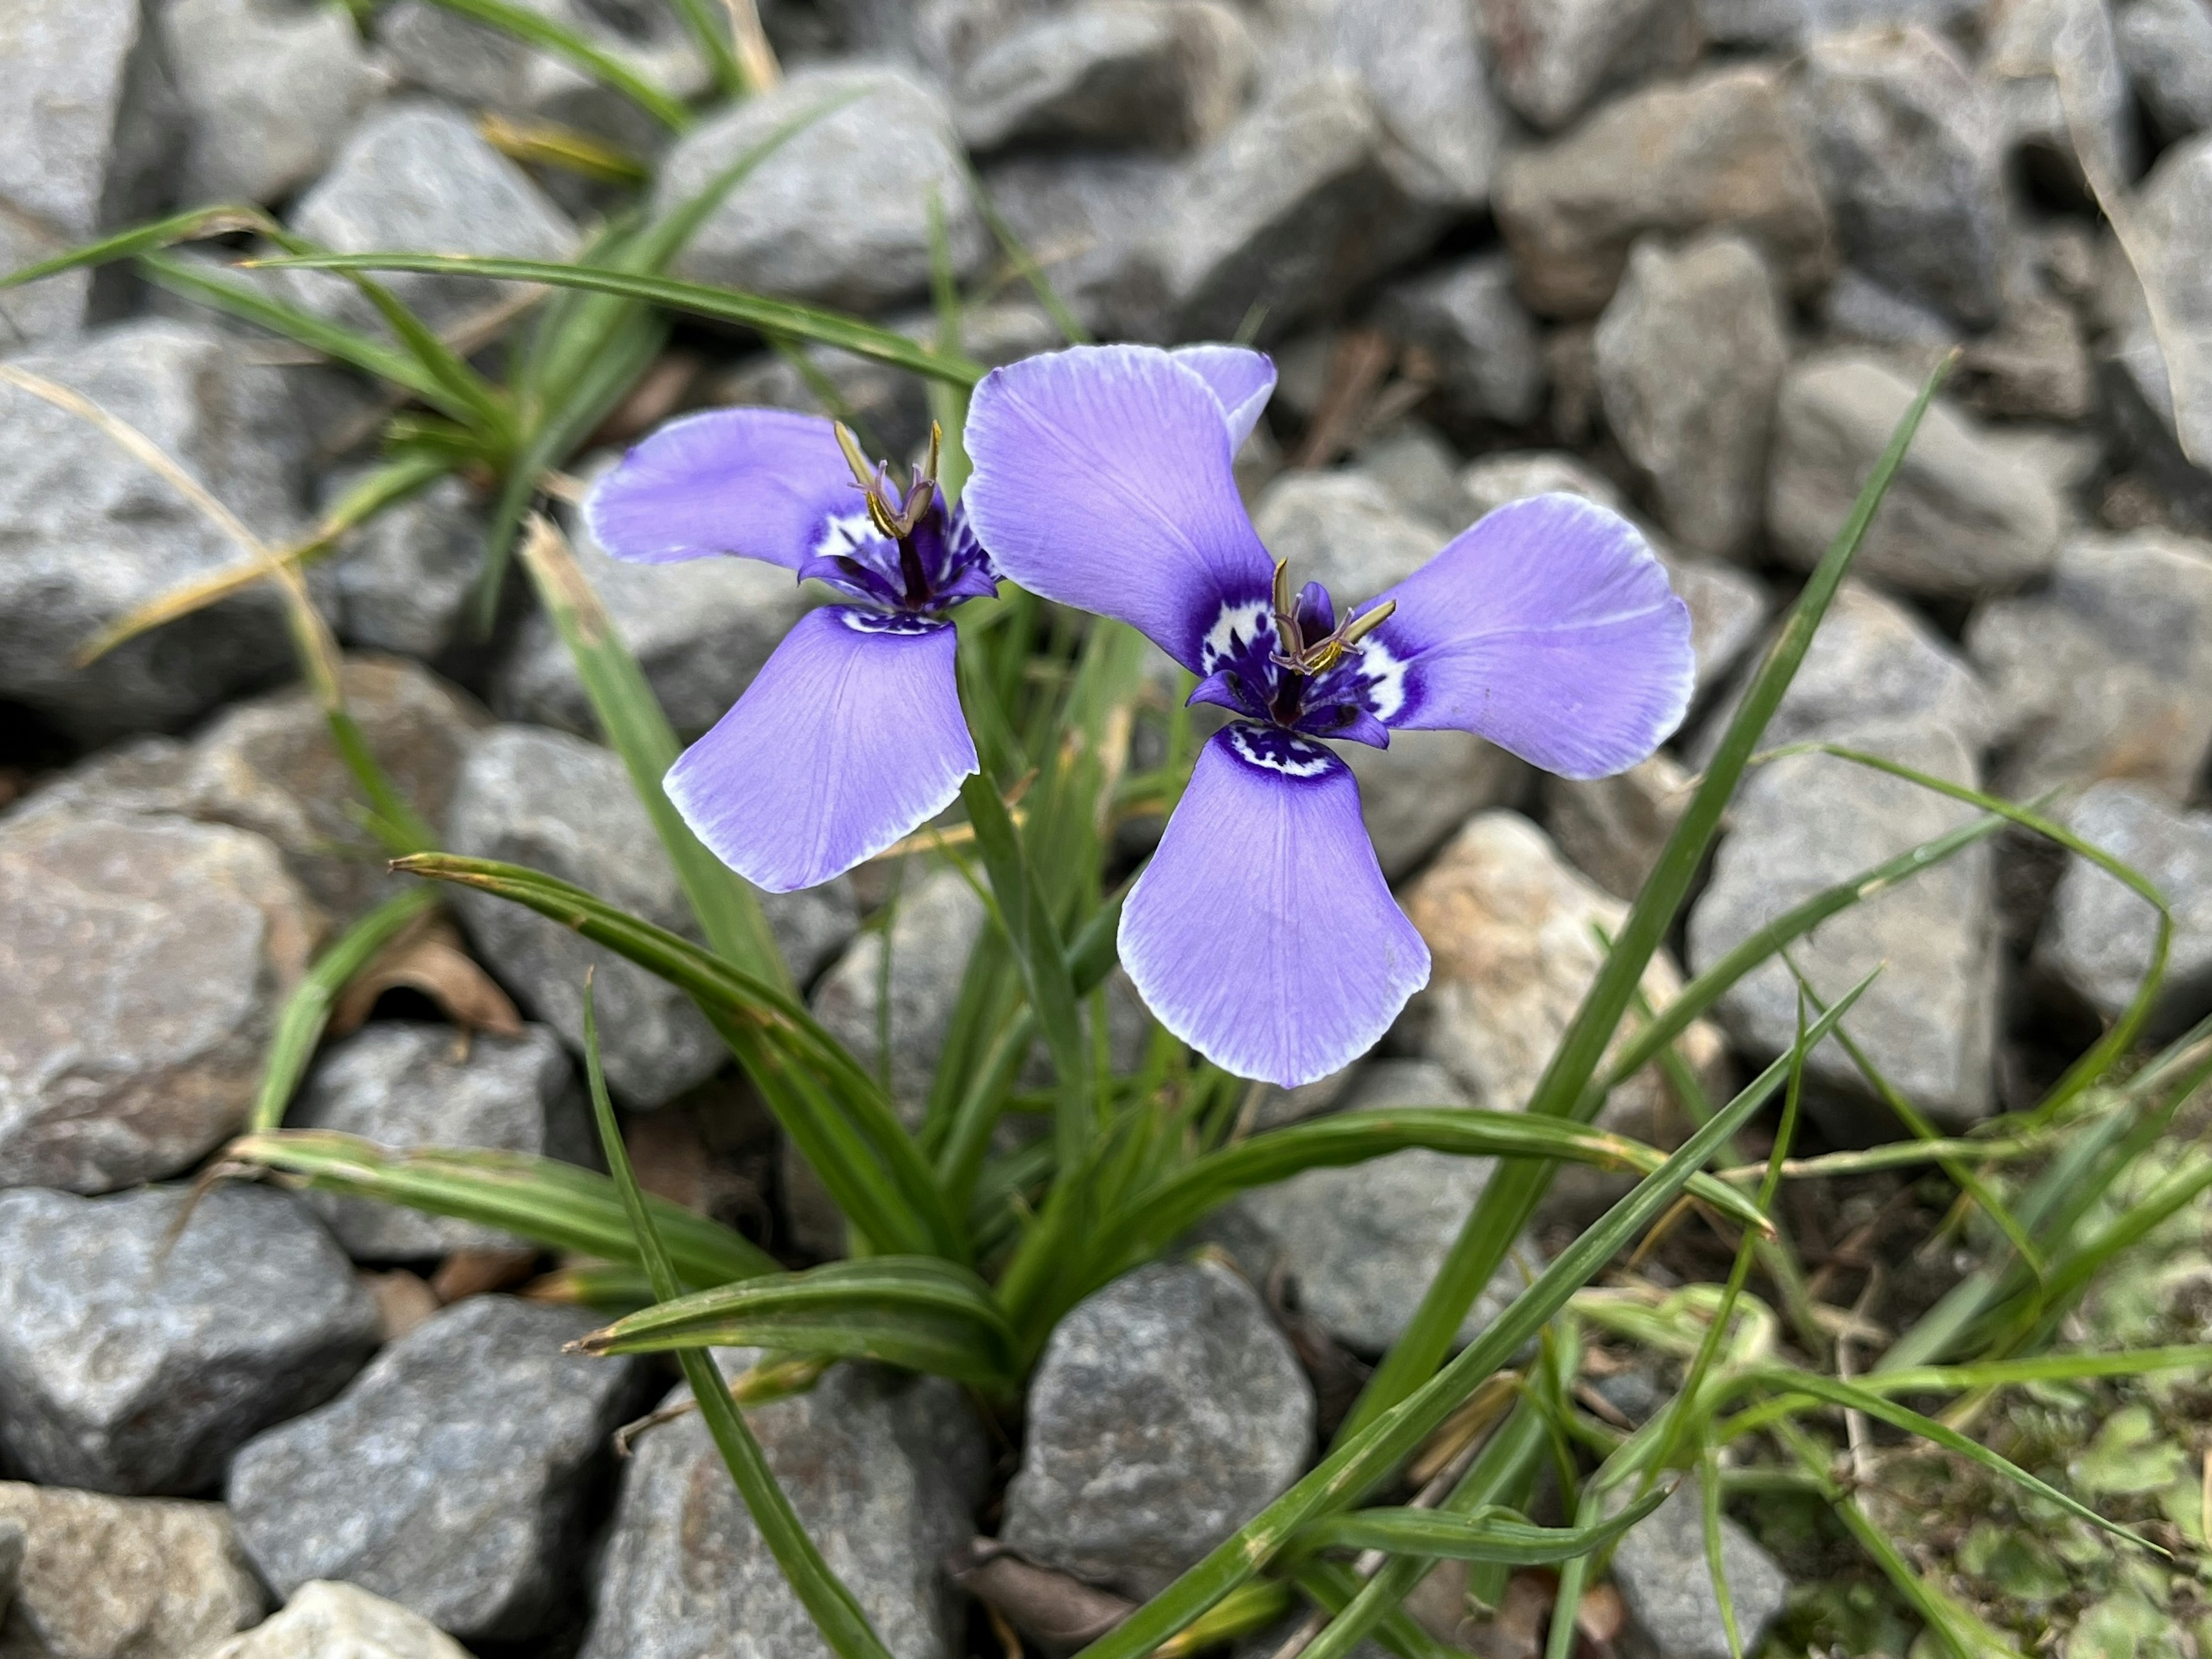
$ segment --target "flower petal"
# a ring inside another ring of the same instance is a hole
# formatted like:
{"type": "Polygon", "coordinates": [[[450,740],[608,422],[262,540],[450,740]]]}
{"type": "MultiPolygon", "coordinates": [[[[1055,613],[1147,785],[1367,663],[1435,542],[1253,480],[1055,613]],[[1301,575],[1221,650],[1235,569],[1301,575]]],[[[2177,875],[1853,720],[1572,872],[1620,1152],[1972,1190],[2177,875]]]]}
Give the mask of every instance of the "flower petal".
{"type": "Polygon", "coordinates": [[[1045,598],[1131,623],[1187,666],[1200,673],[1206,637],[1233,614],[1251,632],[1253,605],[1265,608],[1273,568],[1236,489],[1224,408],[1202,375],[1156,347],[1119,346],[1073,348],[995,369],[976,387],[963,437],[974,467],[963,501],[998,571],[1045,598]]]}
{"type": "Polygon", "coordinates": [[[793,627],[727,715],[678,759],[664,780],[668,796],[700,839],[737,872],[768,891],[787,891],[824,882],[892,844],[950,805],[978,760],[957,693],[955,630],[948,624],[915,628],[834,605],[810,612],[793,627]]]}
{"type": "Polygon", "coordinates": [[[878,537],[867,520],[863,499],[827,419],[781,410],[743,408],[708,411],[672,422],[636,446],[594,487],[585,505],[586,521],[595,538],[616,557],[649,564],[718,555],[737,555],[795,569],[808,558],[878,537]]]}
{"type": "Polygon", "coordinates": [[[1391,897],[1362,819],[1358,788],[1346,766],[1324,746],[1240,722],[1211,738],[1152,859],[1126,902],[1119,933],[1121,959],[1148,1006],[1168,1030],[1235,1074],[1291,1087],[1335,1072],[1377,1042],[1430,972],[1427,946],[1391,897]]]}
{"type": "Polygon", "coordinates": [[[1620,515],[1577,496],[1548,493],[1499,507],[1376,601],[1395,600],[1397,612],[1370,637],[1362,660],[1370,709],[1392,728],[1465,728],[1545,769],[1571,779],[1611,775],[1644,758],[1678,726],[1688,706],[1694,675],[1688,612],[1638,531],[1620,515]]]}
{"type": "Polygon", "coordinates": [[[1177,362],[1196,372],[1208,385],[1223,408],[1231,435],[1232,453],[1247,440],[1275,387],[1278,374],[1271,359],[1263,354],[1237,346],[1201,344],[1176,348],[1169,354],[1177,362]]]}

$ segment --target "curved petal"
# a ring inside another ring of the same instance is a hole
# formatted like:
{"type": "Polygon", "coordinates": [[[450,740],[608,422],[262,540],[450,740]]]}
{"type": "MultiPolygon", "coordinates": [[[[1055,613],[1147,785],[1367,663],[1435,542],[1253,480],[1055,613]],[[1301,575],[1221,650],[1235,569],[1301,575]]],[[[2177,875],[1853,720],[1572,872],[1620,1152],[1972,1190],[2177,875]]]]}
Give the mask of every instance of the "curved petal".
{"type": "Polygon", "coordinates": [[[1549,493],[1500,506],[1376,601],[1395,600],[1398,610],[1367,641],[1361,662],[1370,708],[1390,727],[1468,729],[1543,769],[1572,779],[1609,775],[1642,761],[1678,726],[1688,706],[1695,673],[1687,611],[1638,531],[1620,515],[1577,496],[1549,493]]]}
{"type": "Polygon", "coordinates": [[[1263,624],[1273,568],[1236,489],[1224,409],[1204,377],[1156,347],[1076,347],[996,368],[976,387],[963,436],[974,467],[963,501],[998,571],[1041,596],[1133,623],[1184,665],[1203,675],[1206,640],[1226,622],[1249,633],[1263,624]]]}
{"type": "Polygon", "coordinates": [[[956,631],[948,625],[915,626],[834,606],[810,611],[792,629],[733,708],[673,764],[664,781],[667,795],[702,842],[738,873],[768,891],[787,891],[824,882],[890,845],[948,806],[978,761],[956,690],[956,631]]]}
{"type": "Polygon", "coordinates": [[[818,554],[847,551],[854,543],[878,538],[829,420],[772,408],[709,410],[672,422],[637,445],[593,488],[585,504],[586,522],[595,538],[614,556],[631,562],[658,563],[732,554],[793,568],[818,554]]]}
{"type": "Polygon", "coordinates": [[[1119,933],[1121,959],[1148,1006],[1170,1031],[1237,1075],[1292,1087],[1335,1072],[1377,1042],[1430,972],[1428,948],[1389,894],[1362,819],[1358,787],[1346,766],[1325,747],[1265,727],[1236,723],[1211,738],[1152,859],[1126,901],[1119,933]]]}
{"type": "Polygon", "coordinates": [[[1176,362],[1194,371],[1206,380],[1224,411],[1233,453],[1249,436],[1276,386],[1277,368],[1267,355],[1240,347],[1214,344],[1198,344],[1174,349],[1169,354],[1176,362]]]}

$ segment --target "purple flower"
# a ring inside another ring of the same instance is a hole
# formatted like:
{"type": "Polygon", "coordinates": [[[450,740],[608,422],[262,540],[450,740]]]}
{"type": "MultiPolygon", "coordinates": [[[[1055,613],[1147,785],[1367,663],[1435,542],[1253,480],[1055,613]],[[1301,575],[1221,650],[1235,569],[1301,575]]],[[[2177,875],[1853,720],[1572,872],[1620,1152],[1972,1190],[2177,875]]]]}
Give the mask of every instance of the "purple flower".
{"type": "Polygon", "coordinates": [[[958,699],[951,609],[964,599],[995,593],[996,575],[959,508],[945,510],[931,463],[902,489],[865,459],[848,433],[824,419],[764,408],[706,412],[670,423],[634,449],[593,490],[585,509],[591,532],[616,557],[651,564],[727,554],[779,564],[831,587],[838,603],[809,612],[789,632],[733,708],[669,769],[665,793],[701,840],[729,866],[761,888],[780,892],[820,884],[884,849],[946,807],[978,759],[958,699]]]}
{"type": "Polygon", "coordinates": [[[1389,591],[1344,611],[1318,583],[1296,591],[1259,541],[1236,489],[1231,459],[1273,389],[1273,367],[1259,354],[1220,346],[1168,350],[1118,346],[1068,349],[994,370],[975,390],[965,435],[975,470],[963,503],[999,571],[1040,595],[1133,623],[1201,679],[1194,696],[1236,716],[1202,750],[1189,786],[1122,913],[1121,959],[1153,1012],[1172,1032],[1231,1072],[1290,1086],[1329,1074],[1371,1046],[1429,975],[1427,947],[1390,896],[1361,818],[1358,785],[1324,738],[1386,745],[1394,729],[1454,727],[1473,731],[1545,769],[1575,779],[1607,775],[1644,758],[1680,721],[1692,686],[1688,614],[1637,530],[1618,515],[1567,495],[1542,495],[1500,507],[1389,591]]]}

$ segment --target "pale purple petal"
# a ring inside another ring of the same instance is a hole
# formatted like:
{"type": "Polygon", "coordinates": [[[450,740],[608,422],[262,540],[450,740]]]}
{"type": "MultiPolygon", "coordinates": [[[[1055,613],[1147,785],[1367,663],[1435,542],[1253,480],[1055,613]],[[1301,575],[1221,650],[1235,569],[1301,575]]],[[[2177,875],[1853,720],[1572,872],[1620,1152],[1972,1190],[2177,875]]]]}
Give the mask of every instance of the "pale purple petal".
{"type": "Polygon", "coordinates": [[[1644,758],[1676,728],[1687,708],[1694,677],[1688,612],[1638,531],[1621,516],[1577,496],[1548,493],[1499,507],[1381,599],[1395,599],[1398,611],[1371,636],[1361,660],[1369,708],[1390,727],[1454,727],[1474,732],[1541,768],[1572,779],[1611,775],[1644,758]]]}
{"type": "Polygon", "coordinates": [[[1391,897],[1362,819],[1358,787],[1346,766],[1325,747],[1269,729],[1237,723],[1209,739],[1156,853],[1126,902],[1119,933],[1121,960],[1150,1008],[1169,1030],[1234,1074],[1291,1087],[1334,1073],[1374,1045],[1430,974],[1427,946],[1391,897]]]}
{"type": "Polygon", "coordinates": [[[957,693],[955,629],[886,621],[838,606],[811,611],[794,626],[728,714],[679,757],[665,779],[665,792],[696,835],[723,861],[760,888],[779,892],[819,884],[890,845],[948,806],[978,761],[957,693]]]}
{"type": "Polygon", "coordinates": [[[1248,438],[1273,391],[1277,378],[1275,366],[1267,356],[1242,347],[1202,344],[1176,348],[1170,354],[1176,362],[1194,371],[1206,380],[1222,406],[1231,435],[1232,452],[1248,438]]]}
{"type": "Polygon", "coordinates": [[[868,524],[863,499],[826,418],[777,410],[744,408],[708,411],[672,422],[640,443],[591,491],[584,512],[592,534],[614,557],[653,564],[717,555],[737,555],[793,568],[818,552],[839,551],[877,534],[868,524]]]}
{"type": "Polygon", "coordinates": [[[1186,665],[1200,672],[1206,636],[1231,616],[1253,627],[1252,605],[1264,606],[1273,568],[1237,492],[1224,408],[1206,380],[1158,348],[1121,346],[1074,348],[994,369],[975,389],[963,437],[974,466],[963,501],[977,534],[1000,573],[1042,597],[1131,623],[1186,665]]]}

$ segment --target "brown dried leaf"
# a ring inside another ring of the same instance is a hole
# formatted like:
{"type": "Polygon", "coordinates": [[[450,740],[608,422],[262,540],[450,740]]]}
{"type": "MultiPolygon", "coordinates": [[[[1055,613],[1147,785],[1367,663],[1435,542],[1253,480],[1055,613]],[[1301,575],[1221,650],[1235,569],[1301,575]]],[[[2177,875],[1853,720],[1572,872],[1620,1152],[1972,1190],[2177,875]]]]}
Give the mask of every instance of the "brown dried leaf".
{"type": "Polygon", "coordinates": [[[532,1273],[540,1253],[534,1248],[486,1249],[465,1249],[454,1252],[442,1261],[429,1282],[429,1287],[442,1304],[448,1304],[468,1297],[507,1288],[532,1273]]]}
{"type": "Polygon", "coordinates": [[[1064,1573],[1027,1562],[994,1540],[978,1538],[953,1565],[955,1583],[1039,1642],[1058,1648],[1079,1649],[1117,1626],[1133,1611],[1135,1603],[1064,1573]]]}
{"type": "Polygon", "coordinates": [[[331,1036],[341,1036],[358,1029],[367,1019],[378,998],[386,990],[408,988],[427,996],[457,1027],[505,1037],[520,1037],[523,1029],[518,1011],[506,994],[465,951],[459,933],[444,917],[434,916],[397,936],[347,987],[335,1006],[328,1028],[331,1036]]]}

